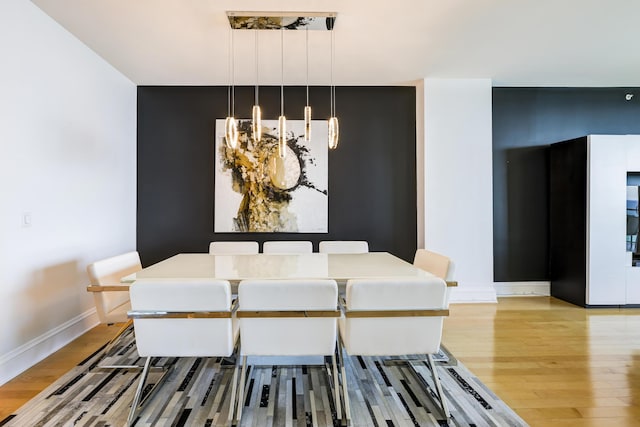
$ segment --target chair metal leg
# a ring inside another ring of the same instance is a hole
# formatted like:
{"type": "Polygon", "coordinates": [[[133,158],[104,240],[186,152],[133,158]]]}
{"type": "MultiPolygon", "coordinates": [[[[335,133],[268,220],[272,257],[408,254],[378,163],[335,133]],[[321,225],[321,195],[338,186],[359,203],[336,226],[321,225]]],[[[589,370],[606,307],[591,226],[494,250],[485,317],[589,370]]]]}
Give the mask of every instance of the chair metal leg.
{"type": "Polygon", "coordinates": [[[335,350],[331,357],[332,361],[332,372],[334,401],[336,410],[336,416],[340,418],[344,418],[343,415],[341,405],[340,386],[339,381],[337,364],[335,350]]]}
{"type": "Polygon", "coordinates": [[[351,421],[350,404],[348,392],[346,371],[344,362],[343,353],[343,349],[342,340],[340,336],[338,336],[338,359],[340,367],[343,393],[344,404],[343,423],[347,425],[347,426],[351,426],[351,421]]]}
{"type": "MultiPolygon", "coordinates": [[[[120,337],[130,330],[133,334],[132,328],[133,324],[133,320],[129,319],[120,329],[116,335],[109,341],[102,352],[101,358],[107,357],[111,351],[113,347],[120,337]]],[[[98,365],[97,368],[102,369],[142,369],[142,366],[134,365],[115,365],[98,365]]]]}
{"type": "Polygon", "coordinates": [[[437,394],[441,404],[444,416],[448,419],[451,417],[445,397],[442,388],[439,377],[436,371],[434,362],[431,354],[427,354],[427,359],[432,375],[434,383],[436,388],[437,394]]]}
{"type": "Polygon", "coordinates": [[[126,323],[122,326],[116,334],[107,344],[104,351],[104,356],[108,355],[117,340],[133,325],[133,321],[132,319],[128,319],[126,323]]]}
{"type": "Polygon", "coordinates": [[[236,421],[235,425],[239,425],[241,421],[244,397],[246,377],[247,356],[242,356],[242,369],[239,388],[238,392],[237,411],[236,421]]]}
{"type": "Polygon", "coordinates": [[[155,368],[150,366],[152,357],[147,357],[140,379],[131,407],[128,419],[128,425],[131,426],[135,418],[146,402],[148,400],[152,397],[170,373],[171,367],[165,369],[161,377],[156,382],[143,399],[140,398],[150,370],[155,368]]]}
{"type": "Polygon", "coordinates": [[[240,344],[238,343],[237,347],[236,358],[232,380],[232,388],[230,400],[230,404],[228,418],[228,424],[231,426],[236,425],[237,420],[234,418],[235,414],[237,395],[238,390],[237,387],[238,376],[240,357],[240,344]]]}
{"type": "Polygon", "coordinates": [[[127,422],[127,426],[131,426],[137,414],[141,396],[143,388],[147,378],[151,360],[151,357],[147,357],[144,366],[143,370],[140,376],[139,382],[134,397],[131,407],[127,422]]]}

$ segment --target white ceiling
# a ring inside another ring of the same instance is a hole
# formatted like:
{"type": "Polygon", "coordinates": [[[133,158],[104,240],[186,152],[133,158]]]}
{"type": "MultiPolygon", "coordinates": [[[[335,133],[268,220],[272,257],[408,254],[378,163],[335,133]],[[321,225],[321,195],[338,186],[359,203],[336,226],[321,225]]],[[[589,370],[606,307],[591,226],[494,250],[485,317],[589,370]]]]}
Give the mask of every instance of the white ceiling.
{"type": "MultiPolygon", "coordinates": [[[[422,78],[491,78],[494,86],[640,86],[640,55],[637,50],[640,39],[640,1],[630,0],[281,0],[31,0],[40,8],[138,85],[226,85],[229,81],[228,61],[229,29],[225,11],[336,11],[334,82],[338,85],[387,85],[408,84],[422,78]]],[[[259,36],[259,84],[281,84],[279,31],[260,31],[259,36]]],[[[284,34],[285,54],[284,81],[286,85],[305,84],[305,31],[289,31],[284,34]]],[[[329,84],[330,32],[313,31],[309,36],[310,66],[309,79],[312,86],[329,84]]],[[[234,32],[236,62],[235,83],[253,85],[256,81],[254,33],[245,29],[234,32]]]]}

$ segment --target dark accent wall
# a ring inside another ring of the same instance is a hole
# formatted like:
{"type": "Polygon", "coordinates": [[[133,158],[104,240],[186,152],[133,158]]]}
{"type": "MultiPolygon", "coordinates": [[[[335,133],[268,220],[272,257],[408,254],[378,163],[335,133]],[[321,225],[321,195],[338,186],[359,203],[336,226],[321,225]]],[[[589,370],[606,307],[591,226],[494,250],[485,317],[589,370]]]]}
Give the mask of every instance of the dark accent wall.
{"type": "MultiPolygon", "coordinates": [[[[411,262],[417,246],[416,151],[416,87],[336,87],[337,113],[340,120],[340,146],[329,154],[329,232],[308,234],[296,233],[213,233],[214,191],[214,120],[227,117],[227,87],[141,86],[138,90],[137,179],[137,246],[145,266],[181,252],[207,252],[210,240],[221,240],[311,240],[316,251],[320,240],[368,240],[372,251],[387,251],[411,262]]],[[[285,113],[288,119],[301,119],[305,100],[305,87],[285,87],[285,113]]],[[[260,99],[264,119],[278,119],[280,87],[260,87],[260,99]]],[[[311,87],[310,98],[315,120],[329,117],[329,89],[325,87],[311,87]]],[[[254,87],[236,87],[236,117],[249,118],[254,94],[254,87]]]]}
{"type": "Polygon", "coordinates": [[[593,134],[640,134],[640,88],[493,88],[493,164],[494,232],[494,280],[499,282],[549,280],[549,157],[548,146],[554,143],[593,134]],[[636,93],[630,101],[625,100],[626,93],[636,93]]]}

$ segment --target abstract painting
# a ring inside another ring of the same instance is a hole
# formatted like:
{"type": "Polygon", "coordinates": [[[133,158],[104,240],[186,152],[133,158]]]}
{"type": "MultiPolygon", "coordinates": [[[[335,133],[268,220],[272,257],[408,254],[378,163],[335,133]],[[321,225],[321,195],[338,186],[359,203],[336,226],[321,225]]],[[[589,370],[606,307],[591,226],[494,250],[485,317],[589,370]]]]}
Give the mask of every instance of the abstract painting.
{"type": "Polygon", "coordinates": [[[215,181],[214,232],[277,232],[326,233],[328,229],[328,177],[327,122],[322,120],[311,121],[311,141],[304,141],[304,120],[287,120],[287,145],[285,158],[281,159],[278,153],[278,141],[277,120],[262,120],[262,139],[256,144],[251,137],[251,120],[238,120],[239,140],[238,147],[234,150],[227,147],[224,137],[224,119],[217,119],[216,123],[215,140],[215,181]]]}

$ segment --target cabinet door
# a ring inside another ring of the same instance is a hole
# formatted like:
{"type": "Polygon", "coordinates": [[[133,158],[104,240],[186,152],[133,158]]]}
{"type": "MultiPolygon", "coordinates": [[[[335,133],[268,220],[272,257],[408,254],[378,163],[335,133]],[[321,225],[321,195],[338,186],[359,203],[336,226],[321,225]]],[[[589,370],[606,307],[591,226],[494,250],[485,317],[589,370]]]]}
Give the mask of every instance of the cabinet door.
{"type": "Polygon", "coordinates": [[[624,238],[626,234],[626,197],[627,175],[626,142],[623,136],[591,135],[588,141],[588,200],[587,263],[588,267],[587,282],[587,305],[609,305],[626,304],[626,250],[624,238]]]}
{"type": "Polygon", "coordinates": [[[640,304],[640,267],[626,267],[626,304],[640,304]]]}

